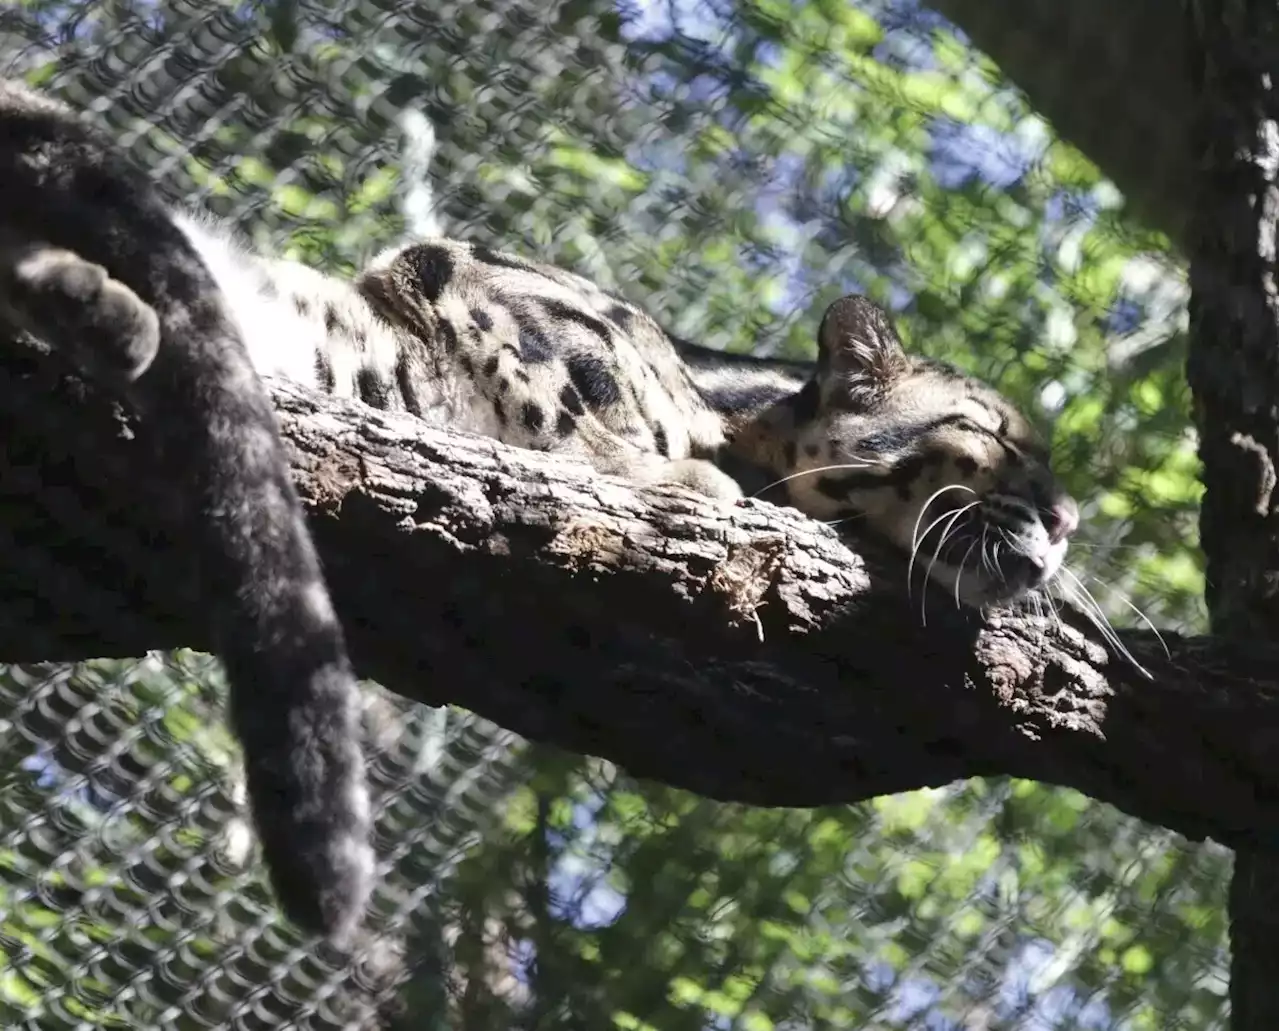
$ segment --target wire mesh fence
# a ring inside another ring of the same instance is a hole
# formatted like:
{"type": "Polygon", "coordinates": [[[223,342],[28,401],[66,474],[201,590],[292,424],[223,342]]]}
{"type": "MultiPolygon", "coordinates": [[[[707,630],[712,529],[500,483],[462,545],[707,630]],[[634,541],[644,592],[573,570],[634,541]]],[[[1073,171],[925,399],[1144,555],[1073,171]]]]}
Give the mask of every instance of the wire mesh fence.
{"type": "MultiPolygon", "coordinates": [[[[258,245],[342,275],[396,240],[442,231],[563,263],[642,303],[676,333],[716,347],[808,357],[824,302],[856,289],[894,308],[909,345],[983,374],[1052,428],[1055,464],[1085,517],[1074,569],[1113,619],[1131,619],[1130,602],[1162,626],[1200,626],[1202,578],[1194,544],[1196,468],[1182,377],[1185,275],[1162,239],[1131,220],[1117,191],[1047,125],[952,28],[913,0],[712,2],[299,0],[23,0],[0,11],[0,66],[58,94],[104,122],[173,199],[231,220],[258,245]]],[[[386,882],[357,960],[315,951],[277,919],[239,810],[238,750],[222,726],[220,672],[203,656],[176,653],[125,663],[0,668],[0,943],[0,1026],[37,1028],[380,1027],[700,1029],[897,1028],[1205,1028],[1225,1026],[1227,858],[1061,789],[1019,782],[973,782],[837,810],[753,811],[634,781],[608,764],[541,751],[468,714],[410,706],[370,685],[367,726],[386,882]]]]}

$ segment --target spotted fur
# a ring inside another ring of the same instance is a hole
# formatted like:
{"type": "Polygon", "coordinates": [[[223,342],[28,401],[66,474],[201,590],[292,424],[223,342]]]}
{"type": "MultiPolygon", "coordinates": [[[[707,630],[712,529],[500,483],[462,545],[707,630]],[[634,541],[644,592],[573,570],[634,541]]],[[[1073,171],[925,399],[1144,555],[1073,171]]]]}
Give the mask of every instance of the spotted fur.
{"type": "Polygon", "coordinates": [[[155,196],[147,178],[122,159],[115,147],[61,106],[13,84],[0,85],[0,321],[66,356],[84,372],[125,393],[148,413],[147,426],[160,428],[159,451],[175,471],[174,500],[190,519],[209,602],[211,630],[230,677],[232,721],[244,746],[249,795],[277,896],[294,920],[343,944],[355,928],[374,879],[369,808],[358,736],[359,696],[338,623],[291,479],[270,403],[254,371],[234,313],[190,242],[155,196]]]}
{"type": "Polygon", "coordinates": [[[733,446],[782,477],[789,504],[819,519],[864,525],[912,554],[912,567],[942,584],[959,601],[974,607],[1011,602],[1048,583],[1061,567],[1071,535],[1079,525],[1077,504],[1059,485],[1050,469],[1048,453],[1027,419],[993,387],[946,364],[906,353],[885,311],[863,298],[846,296],[828,307],[818,331],[819,361],[810,375],[788,394],[750,413],[728,416],[736,429],[733,446]]]}
{"type": "Polygon", "coordinates": [[[640,308],[574,274],[475,244],[436,238],[386,252],[351,284],[292,263],[249,254],[221,229],[188,219],[185,228],[237,310],[257,369],[379,407],[406,411],[436,425],[488,435],[511,445],[579,457],[600,470],[644,483],[678,483],[719,499],[740,499],[746,479],[782,481],[778,498],[817,518],[862,526],[917,554],[918,568],[972,607],[1012,600],[1043,584],[1058,569],[1077,520],[1075,503],[1058,487],[1030,424],[997,390],[940,362],[906,354],[885,312],[864,298],[846,297],[829,306],[819,329],[817,365],[734,357],[674,339],[640,308]]]}

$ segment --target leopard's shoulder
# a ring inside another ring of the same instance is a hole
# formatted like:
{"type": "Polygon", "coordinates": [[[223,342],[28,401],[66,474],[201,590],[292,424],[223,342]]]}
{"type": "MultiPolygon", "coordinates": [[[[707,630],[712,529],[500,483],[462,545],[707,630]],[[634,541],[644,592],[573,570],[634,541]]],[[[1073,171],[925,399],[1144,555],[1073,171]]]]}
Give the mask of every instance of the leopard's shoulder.
{"type": "Polygon", "coordinates": [[[572,272],[476,244],[434,238],[383,254],[359,277],[358,288],[387,320],[407,329],[422,349],[416,366],[423,375],[465,384],[471,392],[462,415],[469,425],[514,446],[579,456],[601,469],[647,482],[664,479],[706,487],[718,497],[737,493],[713,467],[695,464],[713,457],[724,444],[724,419],[703,397],[667,333],[642,308],[572,272]]]}

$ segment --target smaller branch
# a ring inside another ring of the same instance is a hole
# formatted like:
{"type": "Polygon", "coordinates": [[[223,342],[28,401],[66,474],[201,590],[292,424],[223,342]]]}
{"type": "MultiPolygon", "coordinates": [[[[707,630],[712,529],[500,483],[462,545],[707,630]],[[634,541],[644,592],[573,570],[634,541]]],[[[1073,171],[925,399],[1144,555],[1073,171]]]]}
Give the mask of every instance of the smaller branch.
{"type": "MultiPolygon", "coordinates": [[[[868,542],[856,555],[828,528],[797,513],[754,502],[722,507],[674,489],[639,490],[580,465],[478,438],[429,430],[416,421],[271,383],[281,421],[358,668],[385,687],[430,704],[457,703],[531,739],[614,760],[632,772],[723,800],[797,806],[848,802],[971,776],[1009,774],[1070,786],[1189,836],[1276,847],[1276,646],[1169,636],[1170,659],[1150,633],[1126,633],[1125,643],[1155,680],[1106,652],[1083,617],[1068,612],[1063,625],[1009,613],[982,624],[945,597],[931,598],[923,628],[918,603],[902,599],[902,558],[868,542]]],[[[0,382],[0,429],[10,443],[0,485],[16,482],[25,461],[27,489],[0,495],[0,656],[19,661],[136,654],[147,648],[208,646],[182,553],[149,524],[144,464],[129,441],[111,441],[86,404],[23,393],[46,417],[3,418],[15,409],[0,382]],[[51,438],[58,411],[74,430],[51,438]]]]}

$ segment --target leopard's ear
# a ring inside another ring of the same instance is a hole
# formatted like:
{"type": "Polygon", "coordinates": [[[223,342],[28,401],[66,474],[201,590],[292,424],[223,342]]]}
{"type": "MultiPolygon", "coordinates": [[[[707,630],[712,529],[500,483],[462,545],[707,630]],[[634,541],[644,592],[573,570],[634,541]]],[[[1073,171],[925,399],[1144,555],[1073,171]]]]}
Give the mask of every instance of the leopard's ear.
{"type": "Polygon", "coordinates": [[[832,303],[825,312],[818,330],[819,351],[816,375],[823,404],[843,408],[862,410],[872,406],[893,382],[908,372],[910,365],[899,338],[886,312],[871,300],[850,294],[832,303]]]}

